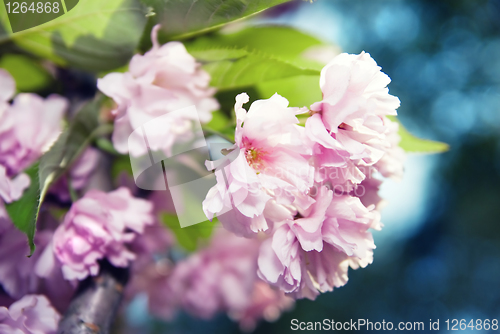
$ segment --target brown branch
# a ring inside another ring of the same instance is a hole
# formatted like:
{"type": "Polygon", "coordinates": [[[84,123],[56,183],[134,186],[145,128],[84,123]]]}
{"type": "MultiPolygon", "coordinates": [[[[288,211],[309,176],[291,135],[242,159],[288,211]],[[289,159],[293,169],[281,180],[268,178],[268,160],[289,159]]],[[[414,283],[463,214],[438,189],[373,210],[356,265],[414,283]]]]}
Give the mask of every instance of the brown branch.
{"type": "Polygon", "coordinates": [[[58,334],[108,334],[123,296],[123,290],[129,276],[127,268],[117,268],[104,261],[99,264],[101,269],[98,276],[88,278],[80,283],[67,311],[59,324],[58,334]]]}

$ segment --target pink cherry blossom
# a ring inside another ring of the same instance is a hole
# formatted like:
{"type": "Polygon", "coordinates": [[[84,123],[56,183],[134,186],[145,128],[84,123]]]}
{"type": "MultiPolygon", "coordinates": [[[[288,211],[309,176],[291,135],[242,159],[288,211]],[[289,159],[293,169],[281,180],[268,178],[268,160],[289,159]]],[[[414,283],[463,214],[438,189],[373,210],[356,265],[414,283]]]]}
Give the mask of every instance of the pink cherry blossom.
{"type": "MultiPolygon", "coordinates": [[[[15,82],[10,73],[3,69],[0,69],[0,107],[1,105],[0,109],[1,111],[2,109],[3,111],[6,106],[5,104],[14,96],[16,88],[15,87],[15,82]]],[[[0,116],[2,112],[0,111],[0,116]]]]}
{"type": "Polygon", "coordinates": [[[30,179],[28,175],[24,174],[20,174],[12,179],[7,176],[7,171],[4,166],[0,165],[0,199],[3,199],[4,202],[9,203],[18,199],[22,196],[23,191],[30,185],[30,179]]]}
{"type": "Polygon", "coordinates": [[[311,108],[313,115],[306,121],[306,131],[310,139],[315,142],[316,162],[317,171],[322,173],[316,173],[316,182],[329,182],[335,185],[345,186],[342,191],[349,192],[370,174],[372,168],[381,172],[386,176],[400,175],[402,170],[402,151],[398,146],[397,125],[386,116],[396,115],[396,110],[399,106],[399,99],[390,95],[386,87],[390,81],[389,77],[383,73],[369,54],[363,52],[358,55],[340,54],[324,67],[321,73],[320,84],[323,94],[323,100],[313,104],[311,108]]]}
{"type": "Polygon", "coordinates": [[[390,122],[388,125],[388,129],[386,132],[386,138],[389,144],[383,157],[374,165],[375,169],[379,172],[385,177],[392,178],[396,180],[401,180],[403,174],[404,168],[403,164],[406,159],[405,152],[399,145],[401,138],[398,133],[399,127],[399,122],[390,122]]]}
{"type": "MultiPolygon", "coordinates": [[[[203,123],[210,121],[212,112],[219,108],[218,102],[213,97],[215,89],[209,87],[210,77],[186,50],[181,42],[170,42],[164,45],[160,46],[157,40],[158,29],[158,25],[153,28],[151,35],[153,46],[151,50],[142,55],[135,55],[129,65],[129,71],[125,73],[112,73],[98,80],[98,88],[116,102],[118,108],[113,112],[116,116],[112,140],[115,147],[120,153],[131,153],[134,157],[147,153],[143,146],[139,144],[128,146],[128,139],[131,133],[149,121],[177,110],[194,105],[197,109],[199,120],[203,123]]],[[[184,139],[192,139],[192,119],[181,117],[175,112],[159,137],[149,144],[151,148],[160,150],[169,151],[174,142],[184,139]]]]}
{"type": "Polygon", "coordinates": [[[42,295],[26,295],[21,299],[12,304],[8,309],[5,307],[0,307],[0,332],[7,334],[56,334],[58,325],[61,316],[51,305],[48,299],[42,295]]]}
{"type": "Polygon", "coordinates": [[[222,229],[218,229],[212,238],[210,246],[193,254],[181,262],[177,263],[169,280],[169,285],[172,295],[164,297],[174,299],[179,306],[196,316],[203,318],[209,318],[221,311],[242,310],[250,304],[253,286],[256,279],[257,261],[256,263],[259,241],[252,239],[239,238],[222,229]]]}
{"type": "Polygon", "coordinates": [[[46,100],[34,94],[18,94],[11,105],[9,101],[15,94],[15,82],[7,71],[0,68],[0,189],[0,200],[9,203],[20,198],[23,192],[30,185],[30,178],[21,172],[35,162],[50,146],[58,136],[61,131],[61,122],[64,111],[67,107],[67,100],[56,95],[51,95],[46,100]]]}
{"type": "Polygon", "coordinates": [[[62,131],[62,116],[68,104],[67,100],[56,95],[52,95],[45,99],[33,94],[23,93],[16,96],[12,105],[8,107],[0,117],[2,125],[0,131],[0,165],[3,165],[7,170],[7,175],[15,175],[28,167],[33,163],[46,151],[47,151],[62,131]]]}
{"type": "Polygon", "coordinates": [[[290,217],[279,224],[275,224],[275,230],[271,238],[265,241],[261,248],[259,258],[259,276],[265,280],[297,298],[306,298],[314,299],[319,292],[330,291],[335,287],[343,286],[347,281],[347,269],[349,265],[353,268],[364,267],[372,262],[374,245],[372,236],[368,229],[380,229],[378,213],[373,212],[373,207],[367,208],[360,202],[359,198],[347,195],[339,195],[323,186],[318,191],[315,198],[316,202],[304,210],[299,208],[299,214],[294,217],[290,217]]]}
{"type": "MultiPolygon", "coordinates": [[[[224,226],[238,235],[249,236],[259,231],[266,231],[269,227],[269,222],[264,213],[267,203],[273,198],[279,198],[281,204],[289,204],[304,198],[313,182],[313,170],[308,160],[312,152],[305,135],[304,128],[299,126],[296,115],[305,111],[298,108],[289,108],[287,100],[277,94],[266,100],[260,100],[253,102],[248,112],[243,108],[243,104],[249,101],[248,95],[244,93],[236,97],[235,111],[237,118],[234,147],[230,148],[228,156],[234,155],[235,159],[222,169],[216,170],[217,184],[209,191],[202,205],[205,213],[210,220],[216,213],[224,226]]],[[[214,169],[211,165],[207,164],[208,169],[214,169]]]]}
{"type": "Polygon", "coordinates": [[[58,223],[48,212],[41,212],[38,220],[37,231],[34,242],[37,246],[37,251],[29,258],[26,256],[31,252],[26,241],[26,235],[14,226],[7,215],[1,212],[5,210],[0,203],[0,284],[7,295],[17,300],[27,294],[43,294],[48,297],[56,308],[62,311],[67,306],[74,291],[75,286],[70,282],[64,280],[60,269],[47,272],[43,277],[39,276],[36,269],[39,266],[45,267],[46,262],[44,258],[47,248],[50,245],[54,230],[58,223]]]}
{"type": "Polygon", "coordinates": [[[65,217],[64,221],[54,233],[52,250],[57,261],[52,261],[48,254],[46,258],[48,262],[46,268],[59,264],[62,268],[63,276],[68,280],[76,279],[81,280],[90,275],[97,275],[99,269],[98,260],[106,258],[116,267],[126,267],[136,256],[125,246],[134,240],[136,233],[143,233],[146,226],[151,225],[154,221],[152,214],[152,205],[148,201],[132,197],[130,191],[125,188],[120,188],[114,191],[107,193],[95,190],[88,191],[83,198],[73,203],[72,207],[65,217]]]}
{"type": "Polygon", "coordinates": [[[360,199],[363,205],[367,207],[374,206],[377,211],[381,210],[385,204],[385,202],[378,193],[380,187],[383,182],[382,180],[373,177],[369,177],[362,182],[356,189],[356,194],[360,199]]]}
{"type": "Polygon", "coordinates": [[[183,309],[196,316],[203,318],[209,318],[220,312],[226,312],[230,318],[239,322],[242,329],[250,332],[260,320],[275,321],[282,312],[292,307],[294,303],[292,298],[285,296],[283,292],[272,288],[266,283],[257,277],[257,262],[258,250],[261,243],[258,239],[249,239],[238,237],[222,228],[217,228],[209,245],[176,264],[164,278],[156,283],[157,291],[156,295],[150,295],[150,306],[153,305],[152,312],[157,315],[170,319],[175,308],[183,309]]]}

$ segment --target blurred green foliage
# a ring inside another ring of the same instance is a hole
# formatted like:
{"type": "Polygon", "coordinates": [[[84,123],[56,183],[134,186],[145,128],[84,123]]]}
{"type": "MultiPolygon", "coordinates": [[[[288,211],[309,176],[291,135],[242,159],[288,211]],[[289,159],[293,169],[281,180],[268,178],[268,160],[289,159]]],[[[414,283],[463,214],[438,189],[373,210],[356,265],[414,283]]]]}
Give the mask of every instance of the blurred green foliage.
{"type": "Polygon", "coordinates": [[[161,23],[163,36],[169,40],[183,39],[204,33],[226,24],[260,12],[268,8],[290,1],[291,0],[205,0],[201,1],[195,0],[141,0],[142,3],[151,9],[150,13],[153,24],[161,23]]]}
{"type": "Polygon", "coordinates": [[[6,31],[0,37],[0,45],[9,41],[13,41],[22,48],[38,56],[52,61],[59,65],[65,65],[91,71],[104,71],[120,67],[127,63],[134,51],[141,36],[146,20],[144,16],[144,8],[137,0],[110,0],[106,1],[94,0],[87,0],[82,2],[66,14],[39,26],[13,34],[9,28],[4,6],[0,6],[0,21],[6,31]]]}
{"type": "Polygon", "coordinates": [[[11,74],[15,81],[17,90],[21,92],[31,92],[40,90],[51,83],[52,79],[49,73],[34,59],[25,55],[17,54],[5,54],[0,60],[0,67],[6,70],[11,74]]]}
{"type": "Polygon", "coordinates": [[[207,245],[214,228],[217,228],[218,222],[217,218],[215,218],[211,221],[206,221],[198,224],[185,227],[181,227],[176,214],[163,213],[161,216],[161,220],[174,234],[179,245],[187,251],[191,252],[196,250],[199,246],[207,245]]]}

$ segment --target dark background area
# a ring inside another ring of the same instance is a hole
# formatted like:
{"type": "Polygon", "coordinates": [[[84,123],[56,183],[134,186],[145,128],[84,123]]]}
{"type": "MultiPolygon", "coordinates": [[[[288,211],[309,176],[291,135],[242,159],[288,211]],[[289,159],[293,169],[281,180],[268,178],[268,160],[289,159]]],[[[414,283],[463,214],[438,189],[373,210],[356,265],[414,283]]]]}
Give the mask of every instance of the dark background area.
{"type": "MultiPolygon", "coordinates": [[[[373,322],[380,321],[402,322],[424,321],[427,330],[429,321],[440,319],[440,332],[446,332],[446,319],[500,319],[500,48],[500,0],[470,0],[319,0],[313,3],[299,1],[273,11],[263,20],[291,25],[339,45],[345,53],[369,52],[392,80],[389,91],[401,99],[400,118],[409,130],[422,137],[450,143],[451,151],[431,157],[409,157],[406,169],[422,170],[424,182],[413,180],[421,192],[413,196],[403,196],[413,189],[405,189],[401,196],[408,206],[420,212],[416,216],[389,204],[387,209],[393,213],[387,220],[382,210],[387,233],[383,230],[375,235],[377,247],[374,263],[363,270],[350,271],[350,280],[346,286],[320,296],[316,301],[299,300],[294,310],[286,313],[275,323],[263,323],[256,329],[256,333],[291,333],[290,319],[305,321],[368,319],[373,322]],[[423,168],[430,160],[433,168],[423,168]],[[415,222],[405,227],[408,219],[415,222]]],[[[184,314],[174,323],[148,322],[153,333],[237,333],[239,328],[223,315],[209,322],[193,319],[184,314]]],[[[468,328],[460,333],[472,331],[468,328]]]]}

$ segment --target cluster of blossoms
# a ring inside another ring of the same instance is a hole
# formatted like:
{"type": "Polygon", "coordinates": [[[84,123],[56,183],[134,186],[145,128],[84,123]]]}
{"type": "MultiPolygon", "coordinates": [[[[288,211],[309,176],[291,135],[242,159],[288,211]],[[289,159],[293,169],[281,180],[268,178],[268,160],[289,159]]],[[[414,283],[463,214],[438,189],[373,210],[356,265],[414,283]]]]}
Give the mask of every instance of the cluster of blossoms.
{"type": "MultiPolygon", "coordinates": [[[[401,178],[403,153],[399,146],[398,125],[387,117],[395,115],[400,101],[388,93],[389,78],[367,53],[356,55],[340,54],[323,68],[320,80],[323,99],[307,108],[291,107],[285,98],[277,94],[268,99],[253,102],[247,111],[243,106],[250,101],[246,92],[237,95],[234,109],[236,116],[235,144],[224,151],[228,163],[217,169],[207,160],[207,169],[214,170],[217,182],[208,192],[202,206],[208,219],[218,218],[223,227],[216,227],[210,242],[195,253],[177,259],[171,252],[176,243],[173,233],[159,223],[161,215],[176,211],[168,191],[140,194],[125,175],[117,190],[97,189],[90,182],[103,154],[90,146],[63,177],[51,187],[50,193],[66,205],[71,199],[68,187],[80,194],[60,221],[42,210],[35,239],[38,251],[29,259],[25,257],[29,250],[25,237],[10,221],[4,205],[20,198],[31,182],[24,171],[46,151],[58,136],[67,100],[54,95],[45,99],[33,94],[20,94],[10,103],[15,91],[14,80],[0,69],[0,284],[3,289],[0,298],[0,306],[0,331],[16,333],[55,333],[61,312],[65,310],[79,281],[98,274],[100,261],[106,260],[116,267],[131,267],[132,278],[125,292],[127,301],[140,293],[147,295],[151,313],[168,320],[180,309],[202,318],[209,318],[218,312],[225,312],[245,330],[252,330],[260,319],[274,320],[298,298],[314,298],[320,293],[344,285],[348,279],[348,269],[364,267],[372,262],[375,246],[370,229],[381,230],[378,190],[382,177],[401,178]],[[297,117],[308,116],[304,126],[297,117]]],[[[117,151],[135,157],[150,154],[131,134],[146,123],[160,116],[171,117],[161,132],[150,134],[149,149],[171,154],[173,146],[193,139],[193,119],[173,111],[195,105],[201,123],[208,122],[219,105],[209,84],[210,77],[178,41],[159,46],[157,35],[159,26],[152,29],[153,47],[148,53],[132,57],[127,73],[112,73],[97,81],[98,88],[115,101],[113,143],[117,151]]]]}
{"type": "Polygon", "coordinates": [[[216,215],[225,227],[238,235],[252,238],[264,234],[268,236],[260,248],[257,271],[262,279],[296,298],[314,298],[320,293],[346,284],[348,268],[364,267],[372,262],[375,247],[370,229],[381,229],[380,216],[376,210],[379,200],[375,195],[380,184],[371,174],[378,173],[385,177],[399,177],[402,172],[402,151],[398,146],[397,124],[387,117],[395,114],[400,100],[388,94],[387,84],[391,81],[369,55],[363,52],[359,55],[340,54],[324,67],[321,73],[320,84],[324,100],[313,104],[309,109],[289,108],[287,99],[276,94],[269,99],[255,101],[247,112],[242,105],[250,100],[245,92],[236,97],[235,111],[237,119],[234,147],[229,150],[238,152],[237,157],[227,166],[216,172],[218,182],[209,192],[203,204],[204,211],[209,219],[216,215]],[[299,125],[298,114],[307,112],[311,114],[303,127],[299,125]]]}

